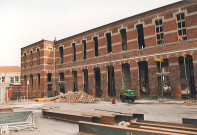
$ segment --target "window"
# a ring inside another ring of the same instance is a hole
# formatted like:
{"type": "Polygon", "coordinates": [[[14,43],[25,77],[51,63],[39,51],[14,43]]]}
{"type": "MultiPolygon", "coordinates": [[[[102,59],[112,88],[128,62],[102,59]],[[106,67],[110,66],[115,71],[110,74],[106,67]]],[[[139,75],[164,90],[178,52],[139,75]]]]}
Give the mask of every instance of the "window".
{"type": "Polygon", "coordinates": [[[76,48],[75,43],[72,44],[73,50],[73,61],[76,61],[76,48]]]}
{"type": "Polygon", "coordinates": [[[185,14],[183,13],[179,14],[177,16],[177,23],[178,33],[178,37],[179,41],[187,40],[186,25],[185,18],[185,14]]]}
{"type": "Polygon", "coordinates": [[[107,33],[106,35],[107,41],[107,51],[108,53],[112,52],[111,38],[111,33],[107,33]]]}
{"type": "Polygon", "coordinates": [[[159,19],[155,21],[155,26],[156,36],[157,44],[161,44],[164,43],[164,37],[163,30],[163,26],[162,19],[159,19]]]}
{"type": "Polygon", "coordinates": [[[24,53],[24,68],[26,68],[26,53],[24,53]]]}
{"type": "Polygon", "coordinates": [[[83,59],[86,59],[86,40],[84,40],[82,41],[83,47],[83,59]]]}
{"type": "Polygon", "coordinates": [[[30,87],[33,92],[33,75],[30,75],[30,87]]]}
{"type": "Polygon", "coordinates": [[[33,51],[30,51],[31,61],[31,68],[33,65],[33,51]]]}
{"type": "Polygon", "coordinates": [[[52,80],[51,76],[52,77],[51,73],[48,73],[47,76],[47,81],[49,82],[53,81],[52,80]]]}
{"type": "Polygon", "coordinates": [[[144,49],[145,47],[144,38],[143,25],[144,24],[138,24],[137,26],[136,24],[138,36],[138,41],[139,49],[144,49]]]}
{"type": "Polygon", "coordinates": [[[126,29],[122,29],[120,30],[121,38],[122,50],[127,50],[127,42],[126,33],[126,29]]]}
{"type": "Polygon", "coordinates": [[[19,77],[15,77],[15,82],[19,82],[19,77]]]}
{"type": "Polygon", "coordinates": [[[2,77],[2,82],[5,82],[5,77],[2,77]]]}
{"type": "Polygon", "coordinates": [[[63,46],[59,47],[59,51],[60,57],[59,55],[60,59],[60,63],[63,63],[63,47],[61,47],[63,46]]]}
{"type": "Polygon", "coordinates": [[[40,51],[38,47],[37,52],[37,63],[39,66],[40,62],[40,51]]]}
{"type": "Polygon", "coordinates": [[[10,77],[10,83],[14,83],[14,77],[10,77]]]}
{"type": "Polygon", "coordinates": [[[64,81],[64,73],[59,73],[59,81],[64,81]]]}
{"type": "Polygon", "coordinates": [[[25,88],[23,89],[27,90],[27,77],[28,76],[24,75],[24,82],[25,88]]]}
{"type": "Polygon", "coordinates": [[[98,38],[96,37],[93,38],[94,42],[95,54],[95,56],[98,56],[98,38]]]}
{"type": "Polygon", "coordinates": [[[38,81],[37,79],[38,83],[38,90],[40,90],[40,74],[37,74],[37,77],[38,81]]]}

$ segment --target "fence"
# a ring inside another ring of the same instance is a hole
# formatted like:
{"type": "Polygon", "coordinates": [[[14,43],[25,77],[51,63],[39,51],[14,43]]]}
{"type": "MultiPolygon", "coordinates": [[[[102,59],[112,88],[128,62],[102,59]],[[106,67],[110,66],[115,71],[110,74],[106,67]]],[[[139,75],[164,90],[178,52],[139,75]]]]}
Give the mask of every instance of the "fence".
{"type": "Polygon", "coordinates": [[[35,128],[36,125],[33,113],[30,111],[25,111],[21,112],[1,112],[0,115],[0,127],[7,126],[8,126],[9,131],[13,131],[26,129],[30,129],[35,128]]]}

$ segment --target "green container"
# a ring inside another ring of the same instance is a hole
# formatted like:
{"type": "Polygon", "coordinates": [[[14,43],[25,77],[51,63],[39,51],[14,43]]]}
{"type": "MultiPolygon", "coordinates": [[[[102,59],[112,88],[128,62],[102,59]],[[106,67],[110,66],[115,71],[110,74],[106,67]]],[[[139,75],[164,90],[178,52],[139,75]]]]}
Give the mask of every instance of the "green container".
{"type": "Polygon", "coordinates": [[[120,97],[121,101],[124,102],[126,101],[124,100],[131,100],[133,103],[136,99],[136,94],[135,90],[127,89],[129,90],[121,90],[120,97]]]}

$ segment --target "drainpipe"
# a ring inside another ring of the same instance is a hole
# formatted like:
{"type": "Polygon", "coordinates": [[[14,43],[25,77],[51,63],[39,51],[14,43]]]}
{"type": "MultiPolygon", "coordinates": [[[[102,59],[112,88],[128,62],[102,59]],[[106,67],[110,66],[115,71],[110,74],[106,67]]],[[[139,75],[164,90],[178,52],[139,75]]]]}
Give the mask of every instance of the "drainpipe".
{"type": "Polygon", "coordinates": [[[55,54],[56,50],[55,46],[56,38],[54,40],[54,47],[53,45],[54,49],[54,87],[55,97],[57,93],[56,86],[56,58],[55,54]]]}
{"type": "Polygon", "coordinates": [[[110,68],[109,66],[110,74],[110,78],[109,76],[110,80],[110,91],[109,96],[112,97],[113,97],[112,90],[113,89],[112,82],[112,72],[111,59],[112,52],[111,51],[109,56],[110,60],[110,68]]]}

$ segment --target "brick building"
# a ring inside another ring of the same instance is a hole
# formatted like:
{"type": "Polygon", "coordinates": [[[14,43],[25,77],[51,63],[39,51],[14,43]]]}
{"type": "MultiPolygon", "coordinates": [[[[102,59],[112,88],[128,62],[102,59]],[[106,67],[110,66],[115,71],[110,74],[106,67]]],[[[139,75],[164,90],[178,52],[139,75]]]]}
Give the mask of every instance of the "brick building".
{"type": "Polygon", "coordinates": [[[21,68],[18,66],[0,66],[0,102],[4,102],[9,100],[8,96],[8,92],[9,90],[13,92],[12,93],[17,91],[18,92],[20,91],[21,85],[20,77],[21,75],[21,68]]]}
{"type": "Polygon", "coordinates": [[[25,47],[21,49],[21,73],[22,71],[21,81],[23,86],[27,86],[29,80],[29,96],[45,96],[49,95],[53,96],[60,92],[79,90],[83,90],[88,93],[97,97],[110,97],[119,96],[121,89],[132,89],[136,90],[138,98],[150,98],[167,97],[180,99],[186,97],[196,98],[197,74],[197,1],[181,1],[143,13],[117,21],[103,26],[74,35],[58,41],[49,41],[43,40],[25,47]]]}

